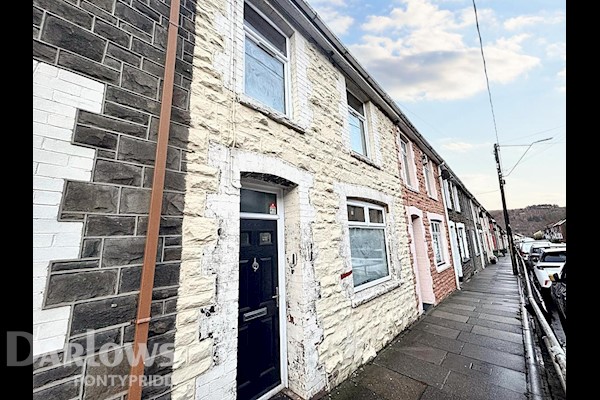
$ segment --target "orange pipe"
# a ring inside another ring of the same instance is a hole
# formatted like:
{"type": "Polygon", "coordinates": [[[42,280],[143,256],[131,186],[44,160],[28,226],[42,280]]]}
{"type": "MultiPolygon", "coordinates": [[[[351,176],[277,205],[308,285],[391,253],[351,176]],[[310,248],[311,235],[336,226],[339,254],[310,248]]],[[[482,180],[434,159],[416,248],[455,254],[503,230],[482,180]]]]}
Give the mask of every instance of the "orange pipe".
{"type": "Polygon", "coordinates": [[[165,175],[169,131],[173,93],[178,25],[180,6],[180,0],[171,0],[166,56],[157,143],[148,224],[140,286],[133,352],[134,356],[130,372],[128,395],[128,400],[140,400],[142,391],[142,378],[144,374],[144,364],[149,328],[152,296],[160,222],[165,175]]]}

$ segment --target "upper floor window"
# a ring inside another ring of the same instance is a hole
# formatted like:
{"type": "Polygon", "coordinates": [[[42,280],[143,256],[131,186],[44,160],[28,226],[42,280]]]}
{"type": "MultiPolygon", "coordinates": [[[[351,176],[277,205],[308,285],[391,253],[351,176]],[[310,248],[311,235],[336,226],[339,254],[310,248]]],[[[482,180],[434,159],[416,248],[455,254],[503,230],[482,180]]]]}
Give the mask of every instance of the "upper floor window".
{"type": "Polygon", "coordinates": [[[401,165],[402,171],[401,171],[404,182],[409,186],[412,187],[414,186],[413,179],[413,174],[414,162],[411,149],[408,142],[400,138],[400,149],[401,165]]]}
{"type": "Polygon", "coordinates": [[[431,221],[432,241],[435,259],[437,265],[444,263],[444,257],[442,233],[441,226],[441,222],[437,221],[431,221]]]}
{"type": "Polygon", "coordinates": [[[288,103],[287,99],[288,93],[288,38],[278,27],[268,20],[263,14],[247,3],[244,3],[245,50],[244,90],[247,95],[269,107],[284,114],[288,113],[288,103]]]}
{"type": "Polygon", "coordinates": [[[366,123],[364,103],[351,93],[347,91],[348,115],[350,134],[350,139],[351,149],[355,152],[368,158],[368,147],[366,131],[366,123]]]}
{"type": "Polygon", "coordinates": [[[390,276],[386,242],[386,234],[385,211],[383,207],[370,203],[348,200],[347,206],[350,246],[353,279],[355,288],[365,288],[384,280],[390,276]]]}
{"type": "Polygon", "coordinates": [[[423,170],[427,194],[431,197],[437,199],[437,195],[433,171],[433,164],[426,155],[423,155],[423,170]]]}
{"type": "Polygon", "coordinates": [[[452,198],[451,191],[452,193],[452,184],[451,182],[447,180],[443,180],[443,186],[445,198],[446,198],[447,208],[452,209],[453,209],[452,198]]]}
{"type": "Polygon", "coordinates": [[[454,201],[454,207],[457,212],[461,212],[461,207],[460,205],[458,191],[456,186],[454,184],[452,187],[452,193],[454,201]]]}

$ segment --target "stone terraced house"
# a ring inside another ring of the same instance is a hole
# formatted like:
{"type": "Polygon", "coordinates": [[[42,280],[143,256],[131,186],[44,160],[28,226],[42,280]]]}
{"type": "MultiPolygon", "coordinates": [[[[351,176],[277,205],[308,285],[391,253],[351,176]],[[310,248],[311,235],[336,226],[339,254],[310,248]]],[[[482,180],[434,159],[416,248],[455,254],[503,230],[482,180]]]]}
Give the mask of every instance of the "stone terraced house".
{"type": "Polygon", "coordinates": [[[420,316],[424,304],[436,304],[457,287],[441,179],[441,158],[303,0],[33,0],[33,399],[138,399],[176,399],[263,399],[285,387],[305,400],[342,382],[420,316]],[[128,359],[133,345],[148,344],[147,363],[134,373],[128,359]],[[410,148],[410,167],[401,159],[406,143],[410,148]],[[148,384],[120,378],[137,377],[138,371],[148,384]]]}

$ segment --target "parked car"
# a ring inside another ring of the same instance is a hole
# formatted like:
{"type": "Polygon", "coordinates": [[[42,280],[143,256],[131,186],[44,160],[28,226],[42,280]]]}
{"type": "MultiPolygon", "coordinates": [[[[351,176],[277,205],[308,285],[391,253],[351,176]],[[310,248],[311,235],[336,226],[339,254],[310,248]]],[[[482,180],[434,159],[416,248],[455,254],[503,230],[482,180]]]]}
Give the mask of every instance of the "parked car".
{"type": "Polygon", "coordinates": [[[552,283],[550,276],[556,273],[560,273],[566,262],[566,246],[561,247],[550,247],[542,250],[539,260],[533,268],[534,274],[536,278],[535,281],[545,301],[550,300],[550,288],[552,283]]]}
{"type": "Polygon", "coordinates": [[[528,256],[525,262],[527,266],[531,269],[538,261],[543,249],[549,248],[553,245],[550,241],[536,241],[530,246],[528,256]]]}
{"type": "Polygon", "coordinates": [[[565,261],[561,272],[552,274],[550,278],[552,282],[550,290],[550,295],[552,300],[556,306],[561,319],[564,321],[562,325],[566,325],[566,294],[567,272],[567,265],[565,261]]]}
{"type": "Polygon", "coordinates": [[[528,261],[529,255],[531,253],[529,253],[532,246],[537,243],[549,243],[547,244],[551,243],[545,240],[541,241],[535,240],[531,240],[533,241],[525,241],[520,244],[519,251],[525,262],[529,267],[529,265],[528,261]]]}

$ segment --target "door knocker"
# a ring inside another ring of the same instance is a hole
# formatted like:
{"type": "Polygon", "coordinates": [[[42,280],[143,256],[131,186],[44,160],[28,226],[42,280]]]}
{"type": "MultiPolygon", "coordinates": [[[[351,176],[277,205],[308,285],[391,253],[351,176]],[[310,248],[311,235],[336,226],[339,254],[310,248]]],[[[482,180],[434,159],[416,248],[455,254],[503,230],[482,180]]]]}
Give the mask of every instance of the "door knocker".
{"type": "Polygon", "coordinates": [[[253,271],[256,272],[259,268],[259,264],[256,259],[256,257],[255,257],[253,262],[252,265],[253,271]]]}

